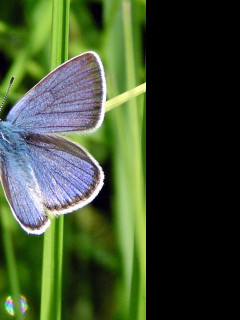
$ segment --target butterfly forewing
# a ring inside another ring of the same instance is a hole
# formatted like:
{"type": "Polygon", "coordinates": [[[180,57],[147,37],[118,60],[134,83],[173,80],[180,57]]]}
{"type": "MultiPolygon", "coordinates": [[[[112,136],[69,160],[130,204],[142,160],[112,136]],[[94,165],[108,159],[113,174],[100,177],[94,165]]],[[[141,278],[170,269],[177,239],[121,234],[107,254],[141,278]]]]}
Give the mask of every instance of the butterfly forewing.
{"type": "Polygon", "coordinates": [[[104,105],[106,98],[105,78],[102,64],[97,54],[92,52],[87,52],[68,61],[60,66],[44,78],[31,90],[21,99],[16,103],[7,116],[7,120],[21,128],[36,133],[47,133],[77,131],[91,131],[99,127],[103,121],[104,113],[104,105]]]}

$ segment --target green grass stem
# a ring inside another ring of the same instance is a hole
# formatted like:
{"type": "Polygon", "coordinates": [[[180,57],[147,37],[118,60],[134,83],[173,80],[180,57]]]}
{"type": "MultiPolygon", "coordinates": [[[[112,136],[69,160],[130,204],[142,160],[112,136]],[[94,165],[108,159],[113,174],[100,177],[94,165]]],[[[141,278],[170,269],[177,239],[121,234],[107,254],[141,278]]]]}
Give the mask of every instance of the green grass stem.
{"type": "Polygon", "coordinates": [[[129,100],[134,98],[141,94],[145,93],[146,91],[146,83],[144,83],[140,85],[119,95],[107,101],[105,105],[105,112],[107,112],[123,104],[129,100]]]}
{"type": "Polygon", "coordinates": [[[105,17],[107,34],[105,39],[108,83],[108,95],[109,99],[106,105],[106,112],[110,110],[124,102],[124,107],[115,109],[109,116],[112,125],[113,155],[114,197],[113,204],[116,230],[119,248],[122,259],[122,276],[120,286],[119,305],[121,305],[121,319],[133,320],[142,320],[146,318],[146,298],[145,294],[146,278],[146,251],[145,190],[145,153],[142,148],[144,147],[144,127],[143,123],[145,116],[143,95],[136,95],[146,91],[146,84],[136,87],[139,80],[141,58],[139,55],[141,44],[139,40],[139,31],[136,14],[132,7],[133,5],[137,6],[136,1],[121,1],[113,2],[109,0],[105,0],[105,17]],[[118,92],[124,92],[120,96],[118,92]]]}
{"type": "MultiPolygon", "coordinates": [[[[138,262],[139,277],[135,277],[135,268],[133,268],[133,275],[132,290],[130,306],[134,311],[130,310],[130,318],[134,317],[139,320],[143,320],[146,318],[145,309],[146,308],[145,304],[146,268],[146,232],[145,209],[145,194],[143,176],[143,170],[141,144],[141,138],[139,110],[136,99],[129,101],[128,115],[130,132],[128,142],[132,150],[134,156],[128,164],[130,169],[129,172],[131,181],[134,182],[129,185],[132,196],[132,207],[134,211],[135,234],[134,245],[137,252],[136,254],[137,258],[133,260],[138,262]],[[138,299],[136,299],[136,295],[138,295],[138,299]]],[[[136,83],[135,57],[134,49],[132,13],[132,1],[126,0],[122,0],[123,10],[123,25],[125,49],[126,73],[126,80],[128,87],[133,87],[136,83]]]]}
{"type": "MultiPolygon", "coordinates": [[[[62,271],[63,249],[63,239],[64,217],[60,216],[59,218],[53,219],[50,227],[44,235],[43,269],[42,274],[42,287],[41,310],[41,320],[61,320],[62,290],[62,271]]],[[[68,41],[69,19],[69,10],[70,0],[53,0],[52,15],[52,39],[51,62],[51,69],[53,69],[68,59],[68,41]]]]}

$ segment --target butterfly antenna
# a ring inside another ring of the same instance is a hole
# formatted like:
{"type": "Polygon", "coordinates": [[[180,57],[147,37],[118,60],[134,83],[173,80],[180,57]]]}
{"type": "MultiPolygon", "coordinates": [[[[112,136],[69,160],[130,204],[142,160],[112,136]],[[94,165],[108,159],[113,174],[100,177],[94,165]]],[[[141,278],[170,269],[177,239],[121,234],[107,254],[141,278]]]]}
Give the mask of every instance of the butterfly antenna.
{"type": "Polygon", "coordinates": [[[8,89],[4,97],[0,106],[0,112],[1,110],[3,105],[6,99],[11,87],[14,80],[14,77],[12,77],[10,81],[8,89]]]}

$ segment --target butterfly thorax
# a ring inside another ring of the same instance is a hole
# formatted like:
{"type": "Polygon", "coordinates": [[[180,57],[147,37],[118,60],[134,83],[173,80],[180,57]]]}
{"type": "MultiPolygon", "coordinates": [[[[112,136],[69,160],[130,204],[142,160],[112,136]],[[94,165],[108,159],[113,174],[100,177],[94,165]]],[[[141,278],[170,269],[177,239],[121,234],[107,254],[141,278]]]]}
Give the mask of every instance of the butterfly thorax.
{"type": "Polygon", "coordinates": [[[0,156],[5,155],[6,157],[9,153],[13,154],[19,151],[24,149],[24,144],[25,146],[24,139],[24,134],[25,132],[21,129],[7,121],[0,121],[0,156]]]}

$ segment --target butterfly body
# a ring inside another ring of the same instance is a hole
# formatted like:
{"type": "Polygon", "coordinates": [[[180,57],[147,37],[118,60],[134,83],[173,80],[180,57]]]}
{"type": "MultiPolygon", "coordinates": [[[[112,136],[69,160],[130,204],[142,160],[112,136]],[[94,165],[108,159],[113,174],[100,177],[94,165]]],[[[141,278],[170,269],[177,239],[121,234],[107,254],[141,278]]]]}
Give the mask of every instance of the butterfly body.
{"type": "Polygon", "coordinates": [[[1,120],[0,125],[0,171],[2,172],[6,163],[10,166],[12,166],[14,171],[21,172],[21,167],[25,167],[25,163],[24,156],[26,153],[26,145],[23,138],[23,130],[22,130],[8,122],[2,122],[1,120]]]}
{"type": "Polygon", "coordinates": [[[105,81],[102,64],[98,56],[91,51],[70,60],[56,69],[42,80],[19,101],[8,114],[6,121],[0,121],[0,177],[5,194],[15,218],[26,232],[34,234],[42,234],[51,223],[46,213],[47,212],[53,215],[65,214],[82,207],[94,199],[102,187],[104,175],[101,168],[95,159],[83,148],[57,134],[62,132],[77,131],[89,132],[94,130],[100,126],[103,120],[106,95],[105,81]]]}
{"type": "Polygon", "coordinates": [[[19,155],[18,152],[24,148],[24,142],[23,138],[24,134],[24,130],[23,130],[12,124],[6,121],[2,122],[1,120],[0,123],[0,159],[7,156],[14,156],[14,154],[19,155]]]}

